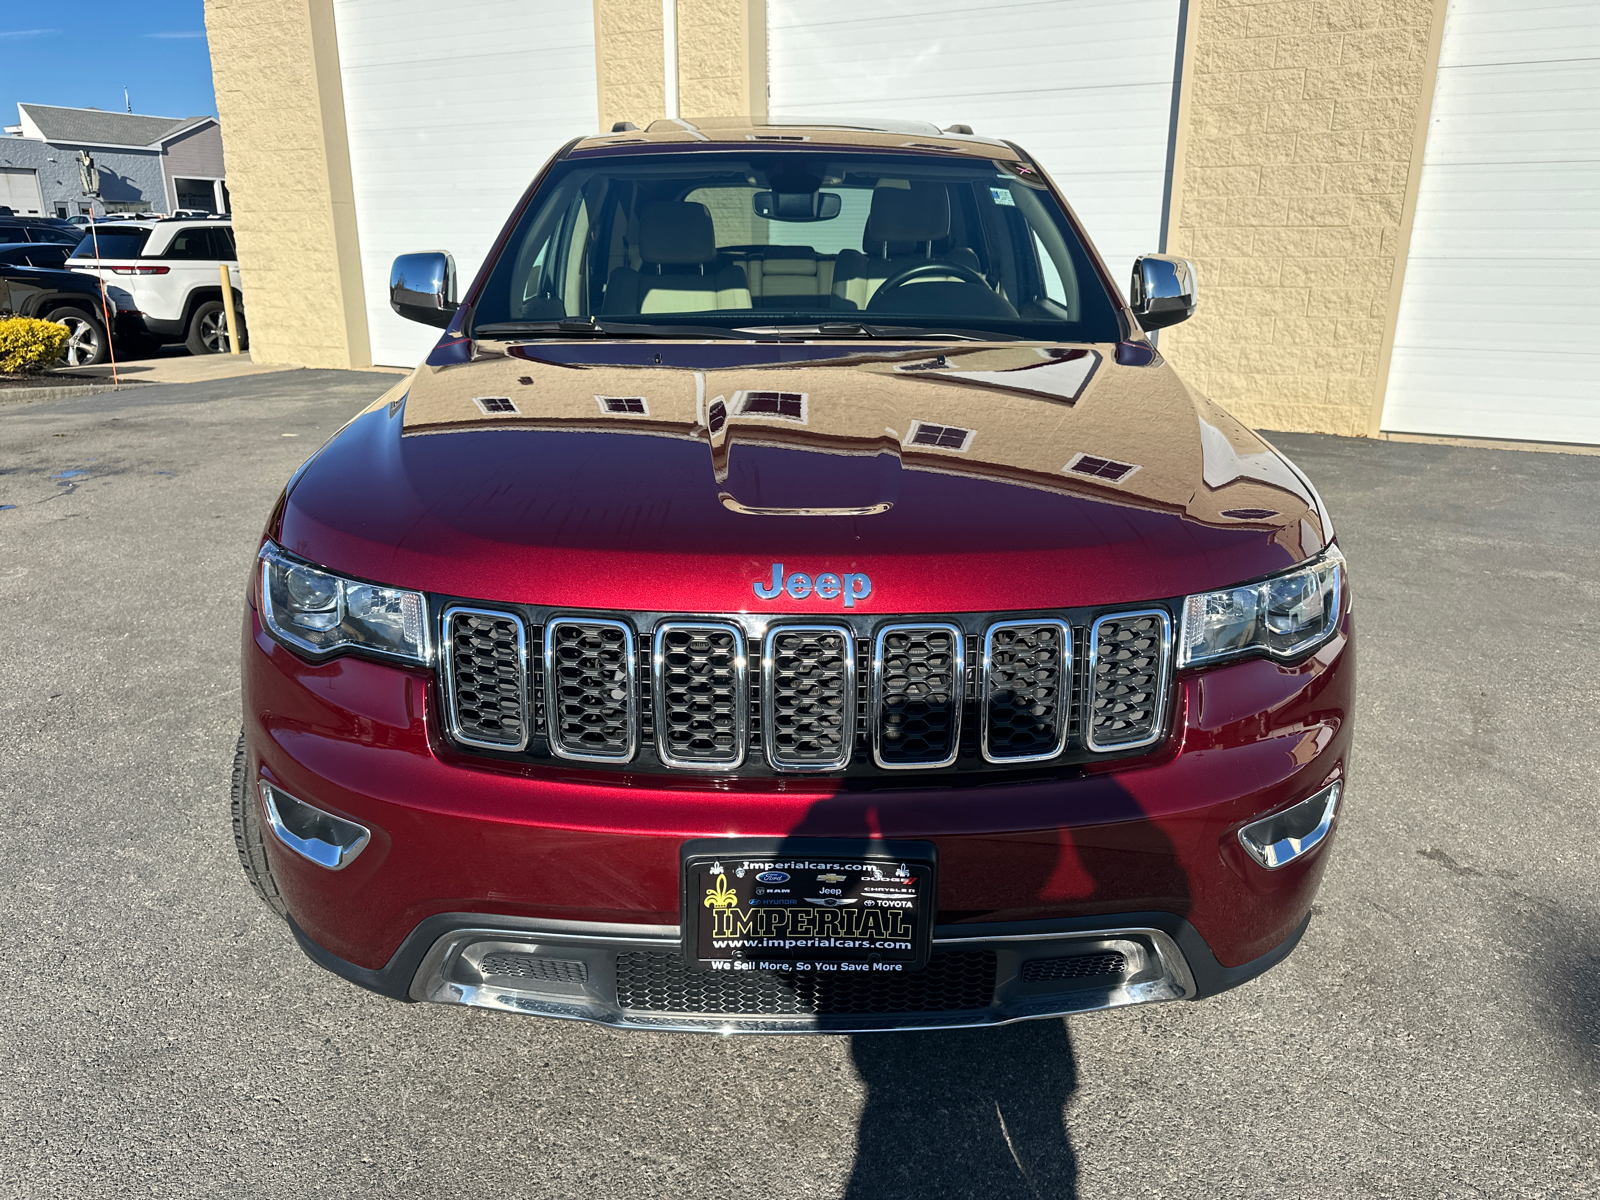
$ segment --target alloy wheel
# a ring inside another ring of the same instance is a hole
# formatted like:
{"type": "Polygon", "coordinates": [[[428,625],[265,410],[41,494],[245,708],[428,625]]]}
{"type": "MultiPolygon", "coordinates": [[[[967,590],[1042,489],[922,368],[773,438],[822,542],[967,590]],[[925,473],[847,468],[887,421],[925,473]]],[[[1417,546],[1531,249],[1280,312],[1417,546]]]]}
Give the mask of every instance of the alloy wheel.
{"type": "Polygon", "coordinates": [[[75,367],[89,364],[94,360],[99,349],[97,328],[86,320],[76,317],[68,317],[58,322],[68,328],[69,336],[63,351],[63,355],[66,365],[75,367]]]}
{"type": "Polygon", "coordinates": [[[220,311],[202,316],[200,324],[200,336],[208,353],[223,353],[228,351],[228,330],[225,312],[220,311]]]}

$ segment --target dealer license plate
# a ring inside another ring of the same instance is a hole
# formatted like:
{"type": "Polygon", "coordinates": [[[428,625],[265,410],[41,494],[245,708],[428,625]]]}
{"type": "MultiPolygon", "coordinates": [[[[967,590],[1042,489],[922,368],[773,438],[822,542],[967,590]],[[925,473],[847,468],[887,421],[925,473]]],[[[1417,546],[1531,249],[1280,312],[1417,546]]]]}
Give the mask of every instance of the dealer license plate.
{"type": "Polygon", "coordinates": [[[913,971],[926,964],[935,907],[935,865],[931,844],[785,839],[771,843],[689,843],[684,856],[684,927],[687,957],[715,969],[841,972],[913,971]]]}

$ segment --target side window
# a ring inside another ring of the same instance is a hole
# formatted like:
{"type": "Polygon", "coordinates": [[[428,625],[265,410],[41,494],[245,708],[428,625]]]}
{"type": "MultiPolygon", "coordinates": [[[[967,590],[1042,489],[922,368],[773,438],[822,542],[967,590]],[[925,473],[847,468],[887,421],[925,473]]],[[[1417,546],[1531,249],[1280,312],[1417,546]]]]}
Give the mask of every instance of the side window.
{"type": "Polygon", "coordinates": [[[216,258],[210,235],[211,231],[203,227],[198,227],[180,230],[176,233],[161,258],[188,260],[203,260],[216,258]]]}
{"type": "Polygon", "coordinates": [[[1040,266],[1041,280],[1047,297],[1063,306],[1067,305],[1067,291],[1059,271],[1053,259],[1039,238],[1037,232],[1032,232],[1033,246],[1040,266]]]}
{"type": "Polygon", "coordinates": [[[237,260],[237,254],[236,245],[232,229],[227,227],[213,227],[209,231],[214,247],[215,252],[213,256],[221,260],[232,262],[237,260]]]}

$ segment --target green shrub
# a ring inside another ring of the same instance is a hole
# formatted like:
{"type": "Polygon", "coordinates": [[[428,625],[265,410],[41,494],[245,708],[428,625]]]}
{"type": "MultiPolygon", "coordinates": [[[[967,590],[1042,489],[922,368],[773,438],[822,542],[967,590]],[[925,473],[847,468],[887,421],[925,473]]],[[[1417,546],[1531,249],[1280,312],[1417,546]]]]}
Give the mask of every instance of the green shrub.
{"type": "Polygon", "coordinates": [[[0,373],[23,374],[35,374],[57,363],[69,337],[69,330],[63,325],[48,321],[21,317],[0,317],[0,373]]]}

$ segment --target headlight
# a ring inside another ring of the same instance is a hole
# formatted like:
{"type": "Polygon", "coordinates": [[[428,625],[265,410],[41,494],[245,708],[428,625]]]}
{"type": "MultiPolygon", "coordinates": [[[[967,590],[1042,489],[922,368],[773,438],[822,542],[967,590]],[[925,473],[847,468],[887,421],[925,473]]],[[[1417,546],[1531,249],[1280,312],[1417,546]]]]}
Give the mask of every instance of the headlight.
{"type": "Polygon", "coordinates": [[[422,663],[429,661],[429,651],[425,599],[421,593],[347,579],[287,557],[277,546],[268,541],[260,550],[260,589],[262,625],[278,640],[318,658],[342,650],[362,651],[422,663]]]}
{"type": "Polygon", "coordinates": [[[1190,596],[1185,601],[1178,661],[1179,668],[1221,661],[1263,651],[1273,657],[1290,658],[1308,651],[1330,636],[1338,621],[1343,587],[1344,561],[1337,547],[1330,546],[1318,559],[1306,565],[1254,584],[1190,596]]]}

